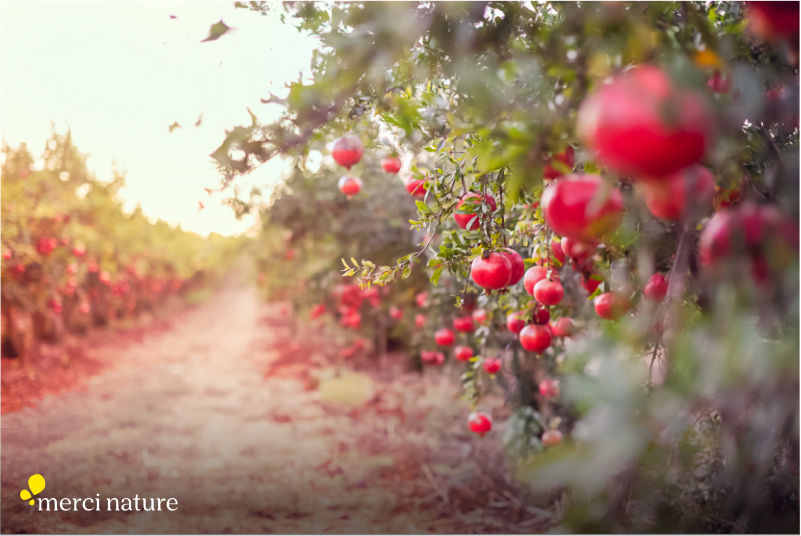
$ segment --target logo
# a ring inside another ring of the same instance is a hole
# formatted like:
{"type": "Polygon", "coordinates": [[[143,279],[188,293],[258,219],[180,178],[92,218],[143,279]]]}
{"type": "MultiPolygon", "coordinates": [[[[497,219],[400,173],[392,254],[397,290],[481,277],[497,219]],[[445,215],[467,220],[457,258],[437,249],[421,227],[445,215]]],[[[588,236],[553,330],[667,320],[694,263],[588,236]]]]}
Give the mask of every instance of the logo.
{"type": "Polygon", "coordinates": [[[95,497],[62,497],[58,498],[48,497],[33,498],[45,489],[46,483],[44,476],[40,474],[33,474],[28,479],[28,489],[22,489],[19,494],[20,498],[39,511],[106,511],[139,512],[168,511],[173,512],[178,510],[178,499],[173,497],[168,498],[160,497],[141,497],[137,494],[132,497],[101,497],[101,493],[96,493],[95,497]]]}
{"type": "Polygon", "coordinates": [[[35,501],[33,497],[45,489],[46,482],[44,477],[40,474],[33,474],[28,479],[28,489],[24,489],[20,491],[20,498],[23,500],[28,501],[30,505],[34,505],[35,501]]]}

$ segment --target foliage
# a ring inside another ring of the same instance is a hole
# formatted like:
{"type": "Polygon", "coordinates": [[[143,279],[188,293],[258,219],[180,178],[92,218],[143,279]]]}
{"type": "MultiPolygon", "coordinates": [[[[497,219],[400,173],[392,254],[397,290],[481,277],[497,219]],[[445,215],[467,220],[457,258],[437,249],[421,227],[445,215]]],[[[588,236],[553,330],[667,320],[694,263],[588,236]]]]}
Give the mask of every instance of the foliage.
{"type": "MultiPolygon", "coordinates": [[[[371,211],[390,208],[404,215],[407,205],[378,201],[386,192],[370,183],[343,217],[344,201],[320,204],[298,190],[278,193],[268,210],[293,214],[293,228],[321,230],[345,217],[350,225],[322,238],[343,237],[344,272],[365,285],[387,283],[426,270],[433,286],[428,292],[434,324],[481,307],[489,320],[467,338],[480,356],[505,355],[509,373],[488,379],[472,360],[463,378],[468,396],[478,405],[486,389],[503,389],[514,413],[505,426],[521,477],[539,489],[568,489],[572,506],[564,521],[578,530],[792,531],[798,529],[798,229],[790,251],[774,252],[761,279],[749,271],[754,250],[738,249],[719,271],[705,268],[697,253],[699,236],[709,220],[668,222],[653,217],[644,202],[640,183],[603,166],[576,131],[578,108],[608,78],[639,64],[659,65],[674,83],[701,95],[714,120],[716,138],[702,161],[715,174],[717,208],[748,202],[778,209],[787,222],[798,218],[798,36],[761,34],[741,3],[417,3],[287,4],[288,20],[321,40],[311,64],[311,79],[290,83],[286,98],[269,97],[286,108],[278,122],[233,128],[214,155],[228,179],[278,154],[296,159],[292,182],[308,184],[304,191],[333,191],[334,178],[326,166],[317,174],[305,170],[310,154],[348,131],[367,141],[365,158],[353,171],[372,178],[376,159],[398,151],[407,163],[411,178],[424,180],[427,191],[409,225],[420,234],[420,249],[393,250],[394,265],[388,264],[381,243],[399,245],[382,232],[371,211]],[[549,165],[560,175],[571,171],[602,174],[607,188],[620,187],[626,211],[621,226],[598,247],[589,264],[559,260],[551,253],[553,236],[539,205],[549,165]],[[559,338],[542,354],[524,354],[503,324],[508,312],[524,311],[529,318],[538,306],[519,284],[504,292],[484,293],[469,280],[470,263],[485,252],[507,247],[520,251],[528,268],[539,262],[560,273],[566,297],[550,310],[552,317],[571,316],[582,329],[576,338],[559,338]],[[634,300],[635,310],[614,322],[594,315],[591,297],[612,290],[634,300]],[[470,191],[494,196],[497,212],[484,201],[466,210],[478,216],[478,230],[461,230],[452,219],[461,198],[470,191]],[[645,299],[641,291],[652,273],[668,273],[670,294],[661,304],[645,299]],[[534,386],[547,377],[562,377],[563,391],[555,401],[539,394],[534,386]],[[559,446],[545,448],[540,440],[546,429],[559,429],[569,438],[559,446]],[[378,239],[354,254],[351,233],[378,239]],[[572,167],[556,158],[569,148],[577,153],[572,167]],[[600,288],[588,294],[581,282],[601,278],[600,288]],[[454,301],[460,312],[439,308],[454,301]]],[[[273,7],[251,1],[247,7],[261,12],[273,7]]],[[[773,237],[757,247],[773,251],[773,237]]],[[[316,255],[317,240],[305,246],[316,255]]]]}

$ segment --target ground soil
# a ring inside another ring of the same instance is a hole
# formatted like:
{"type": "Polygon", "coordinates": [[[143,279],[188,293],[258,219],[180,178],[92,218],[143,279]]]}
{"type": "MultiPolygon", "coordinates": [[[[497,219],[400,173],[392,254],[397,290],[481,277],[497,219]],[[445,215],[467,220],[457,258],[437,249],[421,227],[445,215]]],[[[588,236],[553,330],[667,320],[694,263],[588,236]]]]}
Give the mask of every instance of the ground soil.
{"type": "Polygon", "coordinates": [[[469,409],[447,374],[406,372],[404,356],[390,356],[377,366],[332,366],[332,349],[288,321],[280,306],[261,304],[251,288],[222,290],[204,303],[173,315],[168,322],[152,321],[152,327],[101,340],[65,361],[32,363],[26,372],[4,362],[2,434],[2,533],[32,533],[305,533],[540,532],[555,524],[553,511],[534,507],[523,489],[510,480],[499,438],[502,429],[482,438],[469,434],[464,423],[469,409]],[[18,497],[33,473],[44,474],[47,483],[41,497],[176,497],[179,506],[176,512],[40,512],[18,497]]]}

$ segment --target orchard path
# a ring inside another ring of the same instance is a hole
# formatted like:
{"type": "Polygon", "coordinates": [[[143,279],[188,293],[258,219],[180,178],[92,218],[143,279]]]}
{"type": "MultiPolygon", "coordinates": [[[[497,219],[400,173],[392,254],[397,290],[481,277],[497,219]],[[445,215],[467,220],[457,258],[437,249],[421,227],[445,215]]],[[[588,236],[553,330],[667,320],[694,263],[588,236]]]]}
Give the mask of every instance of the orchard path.
{"type": "Polygon", "coordinates": [[[46,396],[36,406],[2,416],[2,532],[112,533],[427,532],[538,532],[552,523],[549,512],[529,506],[508,480],[497,438],[474,439],[464,429],[465,405],[455,399],[457,391],[443,375],[372,375],[373,396],[356,406],[338,406],[322,400],[315,376],[320,358],[316,349],[301,345],[281,320],[277,307],[260,304],[253,288],[228,288],[217,293],[205,303],[175,314],[168,329],[146,334],[141,341],[126,345],[101,345],[90,352],[106,365],[100,374],[89,378],[83,387],[64,394],[46,396]],[[33,472],[46,475],[45,497],[155,497],[178,498],[177,512],[37,512],[17,496],[33,472]]]}

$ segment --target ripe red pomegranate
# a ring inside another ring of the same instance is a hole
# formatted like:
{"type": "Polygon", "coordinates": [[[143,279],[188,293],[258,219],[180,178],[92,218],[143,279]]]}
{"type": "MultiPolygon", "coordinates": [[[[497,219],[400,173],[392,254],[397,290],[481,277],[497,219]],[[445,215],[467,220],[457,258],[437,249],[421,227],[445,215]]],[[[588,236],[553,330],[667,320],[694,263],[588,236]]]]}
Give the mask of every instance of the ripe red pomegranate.
{"type": "Polygon", "coordinates": [[[629,310],[631,306],[631,302],[625,295],[614,292],[607,292],[596,297],[594,301],[594,307],[597,313],[601,318],[615,320],[619,318],[629,310]]]}
{"type": "Polygon", "coordinates": [[[362,157],[364,149],[360,140],[356,135],[348,134],[336,140],[333,146],[332,155],[335,161],[340,165],[349,169],[360,161],[362,157]]]}
{"type": "Polygon", "coordinates": [[[541,395],[545,397],[550,398],[558,397],[560,392],[559,387],[559,381],[551,379],[543,379],[539,384],[539,391],[541,395]]]}
{"type": "Polygon", "coordinates": [[[425,315],[421,314],[417,314],[416,316],[415,314],[415,323],[416,327],[420,328],[424,326],[426,321],[426,319],[425,315]]]}
{"type": "Polygon", "coordinates": [[[506,319],[506,323],[507,329],[513,333],[517,334],[525,327],[526,321],[523,313],[519,312],[512,312],[507,315],[506,319]]]}
{"type": "Polygon", "coordinates": [[[338,186],[339,190],[344,194],[349,197],[357,194],[361,191],[362,185],[361,179],[355,176],[351,175],[346,175],[339,179],[338,186]]]}
{"type": "Polygon", "coordinates": [[[646,298],[650,300],[660,302],[666,297],[668,288],[668,279],[664,273],[654,273],[649,279],[643,290],[643,293],[646,298]]]}
{"type": "Polygon", "coordinates": [[[387,157],[381,160],[382,167],[385,172],[393,174],[397,174],[400,170],[402,165],[400,158],[396,157],[387,157]]]}
{"type": "Polygon", "coordinates": [[[455,346],[454,353],[454,357],[458,360],[464,362],[468,361],[472,358],[474,354],[472,349],[468,346],[463,345],[455,346]]]}
{"type": "Polygon", "coordinates": [[[525,264],[520,254],[509,247],[502,249],[501,254],[507,257],[511,264],[512,272],[510,281],[508,287],[517,284],[523,276],[525,271],[525,264]]]}
{"type": "Polygon", "coordinates": [[[473,412],[468,419],[468,425],[470,430],[482,437],[492,429],[492,421],[490,416],[483,412],[473,412]]]}
{"type": "Polygon", "coordinates": [[[470,192],[462,197],[456,206],[453,216],[458,226],[463,229],[470,230],[474,230],[479,228],[481,219],[480,208],[482,203],[486,203],[489,207],[489,212],[494,212],[497,208],[496,202],[493,196],[489,194],[481,195],[474,192],[470,192]]]}
{"type": "Polygon", "coordinates": [[[575,326],[571,318],[567,317],[563,317],[550,324],[551,330],[553,335],[559,337],[568,337],[572,335],[575,331],[575,326]]]}
{"type": "Polygon", "coordinates": [[[562,442],[562,433],[558,430],[548,430],[543,433],[541,439],[542,445],[548,447],[557,445],[562,442]]]}
{"type": "Polygon", "coordinates": [[[323,315],[326,311],[326,306],[323,304],[317,304],[311,309],[310,316],[312,319],[316,319],[323,315]]]}
{"type": "Polygon", "coordinates": [[[646,204],[653,215],[658,218],[666,220],[681,220],[687,215],[701,215],[712,208],[716,186],[714,177],[708,169],[702,166],[695,165],[669,176],[658,182],[654,181],[643,182],[640,186],[646,204]]]}
{"type": "Polygon", "coordinates": [[[473,321],[478,324],[483,324],[487,319],[487,311],[484,309],[476,309],[472,314],[473,321]]]}
{"type": "Polygon", "coordinates": [[[422,197],[426,195],[427,190],[425,186],[425,179],[411,179],[406,182],[405,187],[409,194],[415,197],[422,197]]]}
{"type": "Polygon", "coordinates": [[[498,358],[486,358],[483,362],[483,368],[488,374],[493,375],[499,372],[501,368],[501,360],[498,358]]]}
{"type": "Polygon", "coordinates": [[[423,291],[421,291],[416,295],[415,300],[418,306],[421,307],[427,307],[428,305],[428,297],[427,292],[423,291]]]}
{"type": "Polygon", "coordinates": [[[571,172],[575,164],[575,156],[573,146],[568,146],[567,148],[557,154],[545,165],[544,172],[544,180],[552,180],[571,172]],[[553,163],[556,163],[556,167],[554,167],[553,163]],[[562,167],[566,169],[556,169],[562,167]]]}
{"type": "Polygon", "coordinates": [[[54,238],[48,238],[44,237],[38,239],[36,243],[36,251],[41,255],[48,256],[58,245],[58,240],[54,238]]]}
{"type": "Polygon", "coordinates": [[[541,325],[545,325],[549,323],[550,317],[550,312],[544,307],[539,306],[533,311],[532,318],[533,323],[541,325]]]}
{"type": "Polygon", "coordinates": [[[550,245],[551,254],[559,263],[559,265],[564,265],[566,261],[566,257],[560,240],[556,238],[553,238],[550,245]]]}
{"type": "Polygon", "coordinates": [[[394,320],[401,320],[403,317],[403,313],[401,309],[395,306],[391,306],[389,310],[389,313],[390,317],[394,320]]]}
{"type": "Polygon", "coordinates": [[[561,282],[555,279],[553,280],[543,279],[534,286],[533,293],[534,298],[540,303],[547,306],[557,305],[562,299],[564,295],[564,290],[561,282]]]}
{"type": "Polygon", "coordinates": [[[582,287],[587,291],[588,295],[592,295],[601,283],[602,281],[599,277],[594,274],[588,275],[581,275],[581,281],[582,287]]]}
{"type": "Polygon", "coordinates": [[[699,161],[711,145],[714,121],[703,96],[694,91],[676,86],[665,71],[653,66],[642,65],[618,76],[611,82],[602,86],[580,106],[577,122],[577,134],[595,151],[600,162],[620,173],[635,178],[650,178],[667,176],[699,161]]]}
{"type": "Polygon", "coordinates": [[[519,332],[519,339],[522,347],[528,351],[537,352],[541,352],[547,349],[551,343],[551,333],[549,328],[544,325],[528,324],[519,332]]]}
{"type": "Polygon", "coordinates": [[[524,277],[524,287],[527,293],[533,296],[534,286],[540,281],[546,278],[548,273],[548,268],[543,266],[533,266],[526,271],[524,277]]]}
{"type": "Polygon", "coordinates": [[[471,265],[471,279],[479,286],[488,290],[495,290],[504,288],[509,284],[512,274],[512,267],[510,262],[506,256],[500,253],[494,252],[489,252],[485,250],[484,254],[475,258],[471,265]]]}
{"type": "Polygon", "coordinates": [[[13,255],[13,251],[9,248],[7,247],[3,249],[2,259],[5,260],[9,260],[13,255]]]}
{"type": "Polygon", "coordinates": [[[542,205],[546,222],[558,234],[581,241],[592,241],[615,230],[623,219],[623,202],[621,192],[615,188],[609,188],[599,175],[568,175],[549,185],[542,194],[542,205]]]}
{"type": "Polygon", "coordinates": [[[447,347],[452,345],[455,340],[455,335],[451,330],[446,328],[442,328],[435,332],[435,341],[438,345],[447,347]]]}
{"type": "Polygon", "coordinates": [[[445,357],[443,353],[438,351],[425,351],[425,350],[421,352],[421,359],[424,364],[435,365],[441,365],[444,363],[445,357]]]}
{"type": "Polygon", "coordinates": [[[352,329],[358,329],[361,325],[361,314],[356,310],[351,309],[341,318],[341,323],[344,327],[348,327],[352,329]]]}
{"type": "Polygon", "coordinates": [[[589,242],[579,241],[569,237],[564,237],[561,241],[561,248],[565,254],[569,257],[576,263],[581,263],[591,258],[597,247],[597,242],[589,242]]]}
{"type": "Polygon", "coordinates": [[[453,323],[454,330],[461,332],[472,332],[475,328],[473,321],[472,316],[468,316],[464,317],[460,317],[454,318],[453,323]]]}

